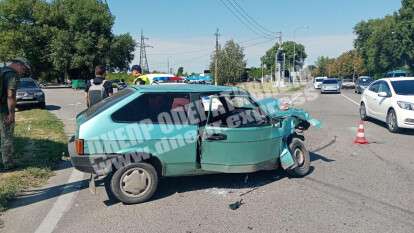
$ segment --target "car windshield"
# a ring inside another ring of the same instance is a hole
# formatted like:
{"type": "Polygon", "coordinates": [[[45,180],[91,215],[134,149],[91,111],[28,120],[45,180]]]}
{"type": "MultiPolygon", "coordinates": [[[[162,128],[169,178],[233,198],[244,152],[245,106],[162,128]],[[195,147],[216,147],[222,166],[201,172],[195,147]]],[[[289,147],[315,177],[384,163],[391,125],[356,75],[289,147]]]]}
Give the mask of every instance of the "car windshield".
{"type": "Polygon", "coordinates": [[[397,95],[414,95],[414,80],[402,80],[398,81],[392,81],[391,83],[397,95]]]}
{"type": "Polygon", "coordinates": [[[338,81],[334,79],[331,80],[327,79],[329,80],[325,80],[324,79],[323,84],[337,84],[338,82],[338,81]]]}
{"type": "Polygon", "coordinates": [[[321,78],[316,78],[315,81],[317,82],[321,82],[325,79],[321,78]]]}
{"type": "Polygon", "coordinates": [[[19,83],[18,87],[19,89],[22,88],[37,88],[37,86],[35,82],[31,80],[21,80],[19,83]]]}

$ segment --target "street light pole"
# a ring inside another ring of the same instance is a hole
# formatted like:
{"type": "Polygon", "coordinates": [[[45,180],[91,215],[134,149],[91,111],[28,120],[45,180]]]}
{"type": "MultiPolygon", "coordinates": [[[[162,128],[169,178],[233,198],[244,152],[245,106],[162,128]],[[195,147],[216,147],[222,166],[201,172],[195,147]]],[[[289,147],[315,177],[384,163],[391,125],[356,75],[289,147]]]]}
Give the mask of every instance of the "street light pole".
{"type": "MultiPolygon", "coordinates": [[[[296,56],[296,31],[301,30],[299,29],[304,29],[306,30],[310,27],[306,26],[302,26],[295,28],[295,30],[293,32],[293,56],[292,61],[293,59],[292,64],[293,68],[292,69],[293,72],[296,72],[295,66],[296,56]]],[[[295,74],[296,76],[296,73],[295,74]]]]}

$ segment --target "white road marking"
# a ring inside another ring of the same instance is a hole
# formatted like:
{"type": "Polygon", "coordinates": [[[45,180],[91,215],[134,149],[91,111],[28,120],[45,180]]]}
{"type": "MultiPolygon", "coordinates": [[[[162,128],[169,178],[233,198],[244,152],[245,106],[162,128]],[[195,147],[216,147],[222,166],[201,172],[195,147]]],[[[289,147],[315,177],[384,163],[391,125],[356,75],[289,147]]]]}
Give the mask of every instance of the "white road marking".
{"type": "Polygon", "coordinates": [[[343,94],[340,95],[342,96],[346,99],[358,106],[361,105],[349,97],[343,94]]]}
{"type": "MultiPolygon", "coordinates": [[[[46,216],[36,230],[35,233],[52,233],[56,227],[59,221],[63,216],[65,212],[69,210],[76,195],[78,194],[79,190],[69,192],[58,197],[58,198],[46,216]]],[[[69,179],[67,182],[68,184],[80,181],[84,178],[84,173],[81,172],[75,169],[74,168],[69,179]]]]}

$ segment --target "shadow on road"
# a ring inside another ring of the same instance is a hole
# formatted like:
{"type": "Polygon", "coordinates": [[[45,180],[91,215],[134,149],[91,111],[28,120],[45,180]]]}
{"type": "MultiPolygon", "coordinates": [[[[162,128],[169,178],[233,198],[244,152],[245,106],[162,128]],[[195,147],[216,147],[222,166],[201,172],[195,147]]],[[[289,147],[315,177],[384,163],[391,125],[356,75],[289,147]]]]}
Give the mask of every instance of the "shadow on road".
{"type": "Polygon", "coordinates": [[[84,180],[66,184],[40,189],[29,189],[22,193],[11,202],[8,207],[10,209],[18,208],[24,206],[30,205],[39,202],[53,198],[69,193],[77,191],[83,189],[88,188],[88,179],[84,180]]]}
{"type": "MultiPolygon", "coordinates": [[[[281,169],[271,171],[262,171],[254,173],[242,174],[217,174],[196,176],[178,177],[167,177],[160,180],[157,191],[154,196],[150,201],[152,201],[168,197],[177,193],[182,193],[200,190],[207,190],[212,188],[221,189],[226,189],[231,192],[238,189],[246,189],[255,190],[266,185],[280,180],[287,177],[286,172],[281,169]]],[[[110,206],[120,202],[110,197],[112,196],[109,192],[108,196],[109,200],[104,201],[105,205],[110,206]]],[[[108,194],[108,187],[105,187],[107,191],[108,194]]]]}
{"type": "Polygon", "coordinates": [[[48,111],[54,111],[59,110],[62,108],[60,106],[52,105],[47,105],[46,108],[48,111]]]}
{"type": "MultiPolygon", "coordinates": [[[[370,118],[368,121],[384,128],[388,130],[387,124],[381,121],[374,119],[370,118]]],[[[398,134],[413,136],[414,134],[414,130],[406,129],[401,129],[401,130],[398,134]]]]}
{"type": "Polygon", "coordinates": [[[335,160],[331,159],[328,158],[317,153],[311,152],[310,153],[310,158],[311,162],[318,160],[320,160],[324,162],[335,162],[335,160]]]}

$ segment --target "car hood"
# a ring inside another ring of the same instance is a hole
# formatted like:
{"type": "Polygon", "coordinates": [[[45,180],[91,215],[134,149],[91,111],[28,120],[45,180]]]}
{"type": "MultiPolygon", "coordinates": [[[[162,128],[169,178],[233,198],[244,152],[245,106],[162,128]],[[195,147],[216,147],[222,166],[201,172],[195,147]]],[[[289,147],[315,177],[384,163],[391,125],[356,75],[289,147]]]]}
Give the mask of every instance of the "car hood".
{"type": "Polygon", "coordinates": [[[407,102],[414,103],[414,95],[396,95],[395,99],[398,101],[403,101],[407,102]]]}
{"type": "Polygon", "coordinates": [[[322,127],[322,123],[318,120],[314,118],[311,117],[310,114],[302,109],[296,108],[290,108],[287,110],[281,110],[279,106],[280,106],[280,102],[278,99],[270,98],[266,98],[261,100],[257,101],[261,108],[262,109],[266,112],[269,117],[274,118],[285,118],[292,117],[300,119],[308,122],[313,126],[320,128],[322,127]]]}

